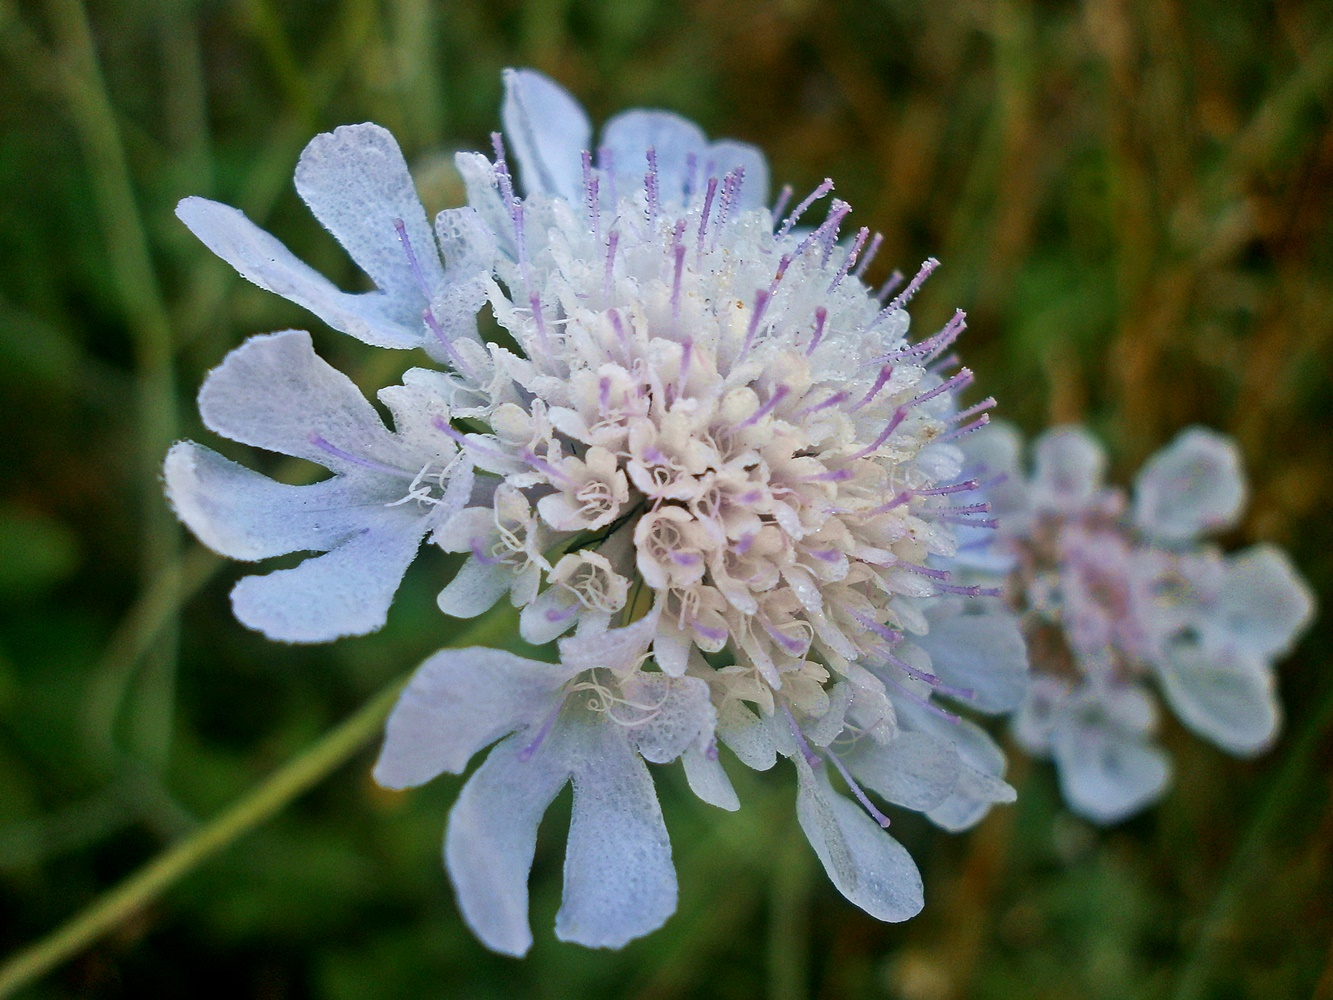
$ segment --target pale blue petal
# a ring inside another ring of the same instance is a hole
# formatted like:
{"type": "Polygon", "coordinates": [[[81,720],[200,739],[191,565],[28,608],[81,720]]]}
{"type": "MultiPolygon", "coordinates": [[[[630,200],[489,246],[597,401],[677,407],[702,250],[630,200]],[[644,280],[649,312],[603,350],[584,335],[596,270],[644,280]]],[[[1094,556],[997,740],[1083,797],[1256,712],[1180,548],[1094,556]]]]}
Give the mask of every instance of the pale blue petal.
{"type": "Polygon", "coordinates": [[[588,713],[569,714],[569,725],[561,735],[574,783],[573,811],[565,862],[563,902],[556,916],[556,937],[591,947],[616,948],[661,926],[676,908],[677,883],[667,832],[649,770],[631,747],[626,731],[606,718],[588,713]]]}
{"type": "Polygon", "coordinates": [[[591,126],[581,106],[568,92],[544,75],[531,70],[506,69],[503,74],[505,91],[502,113],[504,134],[518,162],[519,178],[527,195],[542,194],[558,196],[574,203],[580,203],[582,188],[582,151],[589,149],[591,126]]]}
{"type": "Polygon", "coordinates": [[[386,308],[400,323],[420,326],[421,316],[433,290],[443,283],[444,275],[431,228],[398,144],[389,132],[376,124],[347,125],[316,136],[304,149],[295,172],[296,189],[316,217],[334,235],[358,265],[387,296],[386,308]],[[396,227],[401,222],[418,265],[414,270],[396,227]]]}
{"type": "Polygon", "coordinates": [[[951,795],[942,803],[927,812],[927,816],[937,825],[952,832],[958,832],[974,825],[987,813],[993,804],[1013,802],[1016,797],[1014,789],[1004,781],[1005,759],[1000,749],[986,732],[969,720],[947,718],[913,702],[897,699],[895,706],[900,722],[910,731],[927,733],[952,745],[959,761],[959,779],[951,795]]]}
{"type": "MultiPolygon", "coordinates": [[[[365,472],[365,463],[353,459],[384,461],[399,457],[403,450],[384,426],[377,412],[351,380],[315,355],[308,332],[295,330],[250,337],[207,376],[199,395],[199,409],[205,425],[220,435],[242,443],[310,460],[338,472],[365,472]],[[337,451],[317,445],[316,440],[324,441],[337,451]]],[[[417,469],[412,467],[403,480],[404,492],[417,469]]]]}
{"type": "Polygon", "coordinates": [[[602,146],[613,156],[612,169],[616,178],[617,196],[625,197],[634,189],[643,189],[648,168],[647,151],[653,148],[657,162],[660,203],[664,206],[679,205],[685,201],[687,185],[691,182],[690,163],[694,164],[694,184],[698,188],[698,175],[708,147],[705,135],[695,124],[671,112],[636,109],[619,114],[606,123],[602,137],[602,146]]]}
{"type": "Polygon", "coordinates": [[[861,739],[843,759],[857,779],[888,801],[915,811],[927,812],[943,804],[953,792],[959,779],[961,767],[957,753],[947,741],[928,734],[900,731],[889,744],[881,745],[868,738],[861,739]]]}
{"type": "Polygon", "coordinates": [[[507,955],[522,956],[530,947],[528,878],[531,869],[538,827],[547,808],[569,779],[569,769],[560,755],[538,752],[525,761],[517,759],[525,744],[520,735],[499,743],[465,784],[449,816],[443,856],[466,924],[487,947],[507,955]]]}
{"type": "Polygon", "coordinates": [[[1150,458],[1137,476],[1134,500],[1134,519],[1136,524],[1149,535],[1166,542],[1184,542],[1205,533],[1223,530],[1235,525],[1247,499],[1239,448],[1229,437],[1201,427],[1194,427],[1184,431],[1167,447],[1150,458]]]}
{"type": "Polygon", "coordinates": [[[207,547],[231,558],[251,561],[298,551],[327,551],[361,530],[366,522],[367,508],[381,507],[398,496],[390,496],[382,480],[338,476],[308,486],[292,486],[273,481],[192,442],[180,442],[169,451],[164,468],[167,495],[178,516],[207,547]]]}
{"type": "Polygon", "coordinates": [[[1184,723],[1200,735],[1233,754],[1248,756],[1266,750],[1275,737],[1280,721],[1280,707],[1275,696],[1272,670],[1261,660],[1230,650],[1210,650],[1202,647],[1177,645],[1170,648],[1163,659],[1155,664],[1163,690],[1171,706],[1184,723]]]}
{"type": "Polygon", "coordinates": [[[1040,508],[1064,511],[1076,510],[1088,503],[1101,488],[1106,465],[1106,456],[1099,442],[1083,427],[1069,426],[1048,431],[1037,440],[1034,447],[1035,458],[1032,491],[1034,504],[1040,508]]]}
{"type": "Polygon", "coordinates": [[[924,610],[930,626],[928,634],[913,637],[913,642],[929,654],[934,674],[952,687],[971,691],[971,696],[964,699],[969,706],[984,713],[1009,712],[1021,702],[1028,685],[1028,663],[1026,646],[1016,619],[999,601],[979,599],[946,599],[929,602],[924,610]]]}
{"type": "Polygon", "coordinates": [[[417,511],[405,507],[383,508],[356,533],[326,554],[308,559],[293,568],[241,579],[231,592],[232,608],[239,621],[275,640],[297,643],[327,642],[342,636],[367,634],[383,627],[391,601],[431,522],[417,511]]]}
{"type": "Polygon", "coordinates": [[[1228,559],[1226,573],[1221,591],[1218,613],[1227,640],[1243,653],[1266,659],[1284,655],[1309,624],[1314,614],[1315,599],[1312,591],[1296,570],[1286,553],[1272,545],[1260,544],[1249,548],[1228,559]]]}
{"type": "Polygon", "coordinates": [[[582,632],[560,641],[559,648],[562,662],[577,670],[608,669],[627,671],[645,654],[654,636],[658,618],[656,605],[647,615],[627,626],[599,631],[582,632]]]}
{"type": "Polygon", "coordinates": [[[755,770],[767,770],[773,767],[777,759],[777,749],[767,723],[739,701],[731,701],[723,704],[718,710],[717,736],[747,766],[755,770]]]}
{"type": "Polygon", "coordinates": [[[707,754],[696,746],[691,746],[681,755],[688,784],[695,795],[705,802],[728,811],[736,811],[741,806],[738,797],[720,760],[714,755],[707,754]]]}
{"type": "Polygon", "coordinates": [[[744,175],[736,205],[741,209],[757,209],[767,204],[770,179],[766,158],[758,148],[751,145],[730,140],[722,140],[711,144],[704,153],[700,167],[700,176],[694,179],[695,193],[703,191],[710,177],[716,177],[720,180],[738,167],[744,175]]]}
{"type": "Polygon", "coordinates": [[[176,215],[207,247],[237,270],[243,278],[312,312],[331,327],[373,346],[397,349],[416,348],[423,343],[423,328],[420,315],[404,317],[383,292],[345,293],[292,254],[285,245],[254,224],[238,209],[197,197],[187,197],[177,205],[176,215]]]}
{"type": "Polygon", "coordinates": [[[469,206],[443,210],[437,214],[435,222],[436,238],[447,267],[447,275],[450,280],[468,279],[481,275],[489,275],[496,261],[498,251],[496,235],[486,224],[477,210],[469,206]]]}
{"type": "Polygon", "coordinates": [[[859,807],[833,791],[822,768],[817,775],[800,754],[793,759],[798,771],[797,815],[799,823],[833,883],[847,899],[877,919],[896,923],[914,917],[924,906],[923,887],[919,871],[907,851],[859,807]]]}
{"type": "Polygon", "coordinates": [[[676,759],[700,739],[711,740],[715,726],[716,715],[710,699],[708,684],[697,677],[671,677],[658,673],[638,673],[629,678],[622,687],[622,696],[636,705],[652,707],[635,709],[631,706],[616,709],[617,716],[626,715],[633,725],[628,730],[632,744],[645,759],[653,763],[666,763],[676,759]]]}
{"type": "Polygon", "coordinates": [[[374,771],[375,780],[385,787],[399,789],[422,784],[444,772],[461,773],[475,752],[505,735],[522,727],[539,727],[556,704],[560,689],[573,674],[561,666],[522,658],[501,650],[476,647],[442,650],[426,660],[409,681],[388,719],[384,745],[374,771]]]}
{"type": "Polygon", "coordinates": [[[1171,770],[1166,754],[1142,738],[1107,725],[1098,725],[1067,712],[1053,729],[1051,746],[1064,798],[1074,812],[1094,822],[1109,824],[1125,819],[1159,799],[1169,783],[1171,770]]]}
{"type": "Polygon", "coordinates": [[[487,611],[508,592],[516,576],[508,564],[488,565],[473,557],[469,557],[452,579],[437,597],[437,603],[441,611],[448,615],[463,619],[475,617],[487,611]]]}

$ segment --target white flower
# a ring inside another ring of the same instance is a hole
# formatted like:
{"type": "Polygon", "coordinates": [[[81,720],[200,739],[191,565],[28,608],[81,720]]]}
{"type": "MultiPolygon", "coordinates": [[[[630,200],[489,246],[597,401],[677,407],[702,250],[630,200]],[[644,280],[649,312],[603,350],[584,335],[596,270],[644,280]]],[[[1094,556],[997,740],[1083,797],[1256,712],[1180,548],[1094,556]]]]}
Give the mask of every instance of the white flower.
{"type": "Polygon", "coordinates": [[[438,372],[408,371],[404,385],[383,389],[378,396],[393,413],[397,430],[390,432],[353,383],[315,355],[307,332],[291,331],[250,338],[209,375],[200,392],[199,407],[206,427],[234,441],[316,462],[336,475],[309,486],[290,486],[270,480],[190,441],[172,447],[165,464],[166,491],[179,517],[213,550],[236,559],[255,560],[306,550],[328,553],[289,569],[243,578],[231,593],[235,613],[242,622],[274,639],[292,642],[321,642],[382,627],[389,604],[423,537],[460,511],[472,492],[473,476],[469,463],[432,422],[450,418],[440,392],[438,372]]]}
{"type": "MultiPolygon", "coordinates": [[[[451,822],[451,845],[517,811],[503,831],[501,868],[451,852],[449,865],[470,923],[492,947],[519,952],[528,944],[522,883],[540,808],[573,775],[576,831],[620,824],[636,808],[645,831],[662,825],[633,749],[653,762],[682,757],[691,786],[709,803],[737,806],[713,736],[753,768],[788,757],[797,769],[799,820],[834,881],[851,900],[882,919],[903,920],[921,908],[921,878],[868,792],[959,830],[1011,795],[999,750],[984,732],[938,705],[937,695],[989,713],[1010,709],[1021,696],[1027,663],[1016,621],[984,588],[954,579],[959,533],[994,529],[956,442],[987,421],[991,399],[960,412],[956,399],[974,380],[949,354],[964,325],[961,313],[935,334],[909,344],[905,306],[936,264],[930,261],[910,283],[873,293],[860,279],[879,241],[839,235],[851,207],[834,198],[821,221],[810,217],[833,186],[827,181],[789,213],[767,208],[767,163],[753,147],[707,140],[696,126],[668,112],[629,111],[611,120],[592,152],[591,127],[574,99],[538,73],[507,72],[504,131],[523,189],[519,194],[498,135],[494,160],[469,152],[456,157],[470,205],[441,218],[433,242],[395,145],[374,125],[347,127],[311,142],[298,170],[298,190],[381,289],[360,297],[338,293],[229,208],[188,200],[181,217],[246,276],[308,306],[335,326],[382,346],[422,346],[440,363],[431,444],[459,448],[459,466],[477,470],[463,508],[432,524],[434,542],[469,559],[440,595],[440,609],[459,618],[482,614],[508,593],[526,640],[546,643],[574,628],[560,668],[481,651],[440,654],[421,669],[390,728],[386,762],[451,748],[438,765],[408,774],[382,762],[380,778],[399,787],[463,765],[475,749],[512,731],[469,784],[451,822]],[[708,711],[668,756],[644,748],[643,692],[705,691],[708,711]],[[477,342],[469,296],[479,287],[513,347],[477,342]],[[486,731],[462,741],[446,730],[475,710],[486,731]],[[828,768],[840,771],[859,806],[832,790],[828,768]],[[597,782],[640,789],[622,801],[596,791],[597,782]],[[600,769],[614,746],[618,771],[600,769]]],[[[567,882],[562,936],[592,944],[620,944],[666,918],[664,893],[642,913],[613,896],[615,880],[592,902],[567,882]]]]}
{"type": "Polygon", "coordinates": [[[1290,648],[1313,614],[1313,597],[1283,552],[1260,544],[1228,557],[1201,536],[1235,525],[1244,505],[1245,489],[1238,449],[1230,439],[1203,428],[1189,428],[1145,463],[1136,480],[1132,501],[1102,482],[1107,459],[1099,443],[1082,427],[1050,430],[1034,444],[1034,474],[1024,476],[1016,433],[994,424],[966,442],[972,470],[988,484],[992,507],[1000,516],[1001,544],[975,563],[979,570],[1010,572],[1009,595],[1025,616],[1035,677],[1013,726],[1017,741],[1031,752],[1054,758],[1065,798],[1076,812],[1101,823],[1117,822],[1159,799],[1170,782],[1170,760],[1153,741],[1158,711],[1148,683],[1154,680],[1172,709],[1195,732],[1233,754],[1252,755],[1272,744],[1280,719],[1271,662],[1290,648]]]}

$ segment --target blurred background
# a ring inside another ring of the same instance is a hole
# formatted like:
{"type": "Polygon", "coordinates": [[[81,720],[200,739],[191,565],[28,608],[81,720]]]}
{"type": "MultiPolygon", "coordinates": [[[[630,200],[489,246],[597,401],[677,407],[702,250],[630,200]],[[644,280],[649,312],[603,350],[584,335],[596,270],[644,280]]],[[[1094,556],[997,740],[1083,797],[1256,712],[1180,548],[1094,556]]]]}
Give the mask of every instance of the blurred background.
{"type": "MultiPolygon", "coordinates": [[[[194,240],[171,214],[179,197],[201,193],[238,206],[347,288],[354,268],[294,196],[290,173],[307,139],[340,123],[376,120],[398,135],[432,212],[462,200],[451,151],[485,148],[498,120],[502,66],[533,65],[569,87],[598,121],[630,105],[664,106],[768,151],[776,180],[806,191],[826,176],[886,240],[871,279],[935,254],[945,263],[912,310],[920,328],[937,328],[958,305],[972,316],[962,352],[1003,415],[1033,433],[1052,422],[1086,420],[1108,441],[1120,480],[1184,425],[1203,421],[1238,437],[1251,475],[1253,502],[1229,547],[1265,539],[1286,546],[1329,609],[1333,545],[1333,5],[1185,0],[783,0],[234,0],[0,1],[0,469],[0,953],[33,941],[220,810],[454,635],[432,602],[448,567],[438,550],[416,562],[383,633],[320,648],[280,647],[233,621],[226,594],[242,569],[219,562],[180,531],[162,500],[158,469],[169,442],[189,435],[270,472],[279,464],[221,444],[200,428],[192,399],[204,373],[247,335],[316,321],[242,281],[194,240]]],[[[828,883],[795,824],[790,773],[735,774],[745,808],[728,815],[693,800],[677,767],[655,769],[681,875],[680,909],[664,929],[618,953],[585,951],[554,941],[568,792],[544,823],[534,876],[534,951],[524,963],[487,954],[461,925],[438,855],[444,819],[460,780],[447,777],[408,795],[379,791],[368,778],[373,746],[26,993],[33,997],[565,997],[1226,998],[1333,997],[1333,686],[1327,614],[1278,672],[1288,718],[1280,743],[1258,761],[1234,761],[1165,721],[1179,778],[1161,806],[1115,829],[1097,830],[1063,810],[1049,766],[1014,761],[1019,799],[963,838],[893,815],[926,878],[926,913],[903,926],[878,925],[844,902],[828,883]]],[[[319,351],[373,389],[422,359],[374,351],[315,324],[319,351]]]]}

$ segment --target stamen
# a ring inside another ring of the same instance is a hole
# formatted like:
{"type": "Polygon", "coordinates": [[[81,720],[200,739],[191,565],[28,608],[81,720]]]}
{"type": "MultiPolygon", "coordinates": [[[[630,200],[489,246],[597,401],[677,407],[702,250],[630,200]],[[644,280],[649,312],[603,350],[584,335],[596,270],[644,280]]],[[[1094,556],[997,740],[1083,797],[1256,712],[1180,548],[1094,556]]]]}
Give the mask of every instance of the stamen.
{"type": "Polygon", "coordinates": [[[990,421],[989,413],[984,413],[969,423],[937,437],[934,442],[939,443],[951,441],[973,432],[987,425],[990,421]]]}
{"type": "Polygon", "coordinates": [[[938,583],[937,588],[939,592],[971,597],[1001,597],[1001,588],[985,588],[977,586],[967,586],[938,583]]]}
{"type": "Polygon", "coordinates": [[[603,298],[609,300],[611,296],[614,274],[614,260],[620,236],[618,231],[612,230],[608,238],[604,273],[603,298]]]}
{"type": "Polygon", "coordinates": [[[680,300],[683,266],[686,250],[681,240],[686,223],[684,219],[678,221],[673,234],[674,273],[671,297],[671,305],[673,320],[678,324],[680,319],[680,300]]]}
{"type": "Polygon", "coordinates": [[[858,232],[853,244],[849,249],[840,268],[828,288],[828,292],[833,292],[849,272],[869,234],[869,227],[862,227],[858,232]]]}
{"type": "Polygon", "coordinates": [[[591,152],[585,149],[582,153],[582,167],[585,202],[587,208],[589,220],[593,230],[594,247],[600,247],[602,242],[601,231],[601,216],[599,186],[599,179],[593,169],[591,152]]]}
{"type": "Polygon", "coordinates": [[[717,227],[714,231],[710,249],[716,249],[717,241],[729,217],[744,178],[744,167],[736,167],[725,175],[723,179],[717,222],[717,227]]]}
{"type": "Polygon", "coordinates": [[[335,457],[347,462],[366,468],[409,479],[413,477],[408,472],[379,462],[352,454],[330,443],[316,432],[312,431],[308,436],[308,441],[318,448],[335,457]]]}
{"type": "Polygon", "coordinates": [[[904,684],[892,677],[884,678],[888,684],[895,688],[910,701],[955,725],[960,724],[961,720],[959,716],[946,710],[934,702],[928,697],[923,697],[904,684]]]}
{"type": "Polygon", "coordinates": [[[780,191],[778,196],[773,205],[771,211],[771,219],[780,219],[794,192],[791,184],[785,184],[780,191]]]}
{"type": "Polygon", "coordinates": [[[899,309],[907,304],[933,272],[939,265],[939,261],[934,258],[927,258],[915,276],[903,291],[898,294],[889,304],[889,309],[899,309]]]}
{"type": "Polygon", "coordinates": [[[809,194],[784,221],[777,235],[780,239],[788,235],[799,219],[812,204],[833,190],[834,186],[832,179],[827,178],[809,194]]]}
{"type": "Polygon", "coordinates": [[[821,759],[811,748],[789,708],[785,702],[778,702],[785,716],[797,745],[808,764],[813,768],[820,765],[821,759]]]}
{"type": "Polygon", "coordinates": [[[905,279],[903,274],[899,271],[895,269],[875,293],[875,298],[882,302],[890,295],[902,284],[905,279]]]}
{"type": "Polygon", "coordinates": [[[737,358],[738,362],[745,358],[752,346],[760,324],[772,294],[765,290],[761,289],[756,291],[755,302],[747,332],[742,348],[737,358]]]}
{"type": "Polygon", "coordinates": [[[769,413],[789,394],[790,390],[787,385],[779,385],[768,401],[761,406],[749,417],[737,426],[738,429],[754,425],[769,413]]]}
{"type": "Polygon", "coordinates": [[[811,356],[820,343],[824,332],[828,314],[826,307],[820,306],[815,310],[815,326],[810,343],[807,347],[805,352],[807,357],[811,356]]]}
{"type": "Polygon", "coordinates": [[[708,180],[703,203],[699,219],[696,241],[696,269],[702,269],[702,259],[704,252],[704,240],[713,200],[717,190],[718,178],[710,176],[708,180]]]}
{"type": "Polygon", "coordinates": [[[645,188],[647,207],[647,218],[650,225],[655,225],[660,208],[658,182],[658,170],[657,155],[655,147],[650,146],[647,150],[648,171],[645,175],[645,188]]]}
{"type": "Polygon", "coordinates": [[[887,365],[882,368],[876,381],[864,397],[857,403],[849,408],[849,412],[855,413],[870,403],[879,393],[891,378],[894,371],[894,365],[887,365]]]}
{"type": "Polygon", "coordinates": [[[859,279],[862,279],[867,269],[874,258],[877,254],[883,242],[883,235],[877,231],[874,235],[868,248],[853,272],[854,276],[859,279]]]}
{"type": "Polygon", "coordinates": [[[890,819],[877,809],[851,775],[836,753],[830,750],[827,754],[860,804],[881,828],[888,828],[890,824],[890,819]]]}
{"type": "Polygon", "coordinates": [[[540,295],[534,290],[530,295],[529,301],[542,349],[544,358],[551,358],[552,354],[546,328],[540,295]]]}

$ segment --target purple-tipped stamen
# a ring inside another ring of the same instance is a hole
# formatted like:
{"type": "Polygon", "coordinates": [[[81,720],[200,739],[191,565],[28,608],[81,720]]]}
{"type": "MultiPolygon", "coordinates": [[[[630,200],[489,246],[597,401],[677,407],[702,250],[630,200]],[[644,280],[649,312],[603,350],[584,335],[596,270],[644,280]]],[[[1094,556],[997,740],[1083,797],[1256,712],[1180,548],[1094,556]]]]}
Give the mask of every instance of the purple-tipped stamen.
{"type": "Polygon", "coordinates": [[[828,287],[827,291],[831,293],[835,290],[844,278],[848,275],[869,235],[869,227],[862,227],[858,232],[844,259],[843,263],[828,287]]]}
{"type": "Polygon", "coordinates": [[[318,433],[312,431],[308,436],[308,442],[330,455],[347,462],[366,468],[396,476],[400,476],[412,479],[414,475],[402,470],[374,460],[355,455],[340,448],[329,442],[318,433]]]}
{"type": "Polygon", "coordinates": [[[771,412],[790,392],[790,388],[785,385],[779,385],[768,401],[761,406],[749,417],[738,425],[737,429],[748,427],[757,423],[771,412]]]}
{"type": "Polygon", "coordinates": [[[871,240],[870,245],[852,273],[858,280],[862,278],[881,247],[884,239],[882,233],[876,232],[871,240]]]}
{"type": "Polygon", "coordinates": [[[809,194],[784,221],[777,234],[780,239],[788,235],[799,219],[813,203],[828,194],[834,187],[833,181],[827,178],[809,194]]]}
{"type": "Polygon", "coordinates": [[[890,825],[890,821],[869,799],[859,785],[853,778],[837,754],[833,750],[828,750],[827,755],[839,772],[857,800],[871,817],[882,828],[887,829],[890,825]]]}

